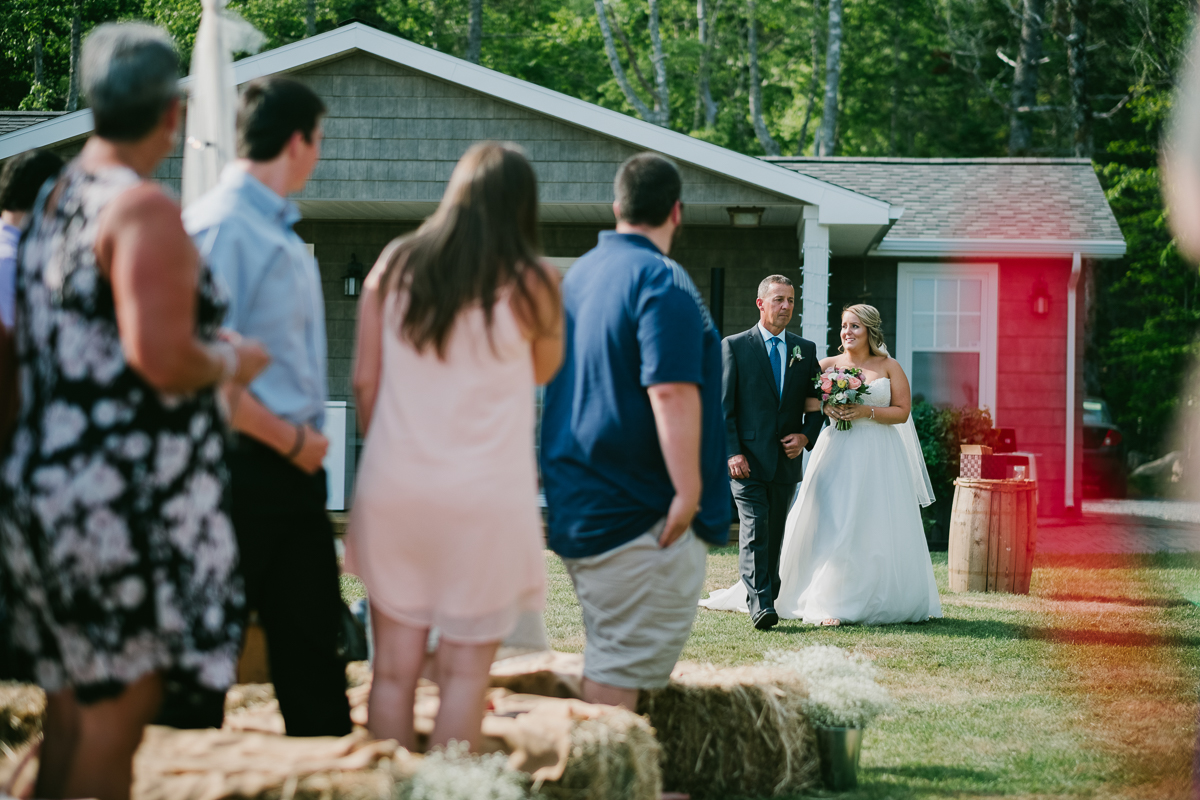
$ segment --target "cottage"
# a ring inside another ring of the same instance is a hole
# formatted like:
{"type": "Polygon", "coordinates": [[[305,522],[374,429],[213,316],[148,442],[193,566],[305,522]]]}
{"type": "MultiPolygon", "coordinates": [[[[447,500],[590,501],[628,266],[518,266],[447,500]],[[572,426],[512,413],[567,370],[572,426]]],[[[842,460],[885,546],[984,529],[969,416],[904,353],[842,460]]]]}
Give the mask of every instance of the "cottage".
{"type": "MultiPolygon", "coordinates": [[[[311,85],[329,104],[322,161],[298,202],[304,218],[296,227],[320,261],[327,303],[330,400],[349,413],[333,414],[347,443],[354,442],[350,371],[354,331],[356,278],[391,238],[415,228],[435,207],[457,158],[479,139],[508,139],[524,146],[539,176],[544,250],[564,270],[595,243],[598,232],[613,225],[611,180],[620,161],[640,150],[660,151],[680,164],[684,179],[685,227],[672,255],[691,273],[725,334],[751,327],[757,317],[753,299],[759,279],[773,271],[794,276],[803,300],[794,328],[824,350],[836,348],[839,311],[846,302],[871,302],[887,320],[889,345],[913,378],[915,392],[933,402],[985,405],[1002,426],[1016,428],[1020,448],[1038,453],[1041,514],[1060,515],[1079,508],[1082,386],[1080,276],[1092,259],[1123,256],[1125,244],[1089,162],[1077,159],[757,159],[730,151],[439,53],[356,23],[236,63],[237,82],[287,72],[311,85]]],[[[39,121],[0,136],[0,161],[35,146],[75,152],[92,127],[90,111],[84,110],[39,121]]],[[[162,164],[157,177],[179,190],[182,149],[162,164]]],[[[351,479],[354,448],[351,444],[335,455],[351,479]]],[[[2,111],[0,124],[17,124],[2,111]]]]}

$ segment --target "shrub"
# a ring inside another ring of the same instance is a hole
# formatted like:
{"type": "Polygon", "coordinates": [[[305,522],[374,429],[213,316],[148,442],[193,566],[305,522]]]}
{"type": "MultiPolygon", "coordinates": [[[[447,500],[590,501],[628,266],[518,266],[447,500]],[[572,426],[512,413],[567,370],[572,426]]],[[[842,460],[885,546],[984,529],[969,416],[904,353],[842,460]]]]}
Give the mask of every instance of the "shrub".
{"type": "Polygon", "coordinates": [[[935,495],[935,502],[921,511],[927,539],[933,547],[942,546],[948,539],[949,518],[953,500],[954,482],[960,471],[960,445],[965,444],[993,445],[996,437],[989,410],[970,407],[938,408],[926,402],[915,403],[911,412],[935,495]]]}

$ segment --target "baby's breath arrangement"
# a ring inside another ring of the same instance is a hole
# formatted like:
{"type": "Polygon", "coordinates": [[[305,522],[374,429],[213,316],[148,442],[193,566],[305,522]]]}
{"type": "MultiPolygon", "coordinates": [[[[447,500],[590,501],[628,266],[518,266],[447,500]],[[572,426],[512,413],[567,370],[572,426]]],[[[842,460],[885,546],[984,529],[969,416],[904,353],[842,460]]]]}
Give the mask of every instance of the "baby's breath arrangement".
{"type": "Polygon", "coordinates": [[[870,660],[860,654],[852,654],[835,646],[815,645],[796,651],[773,651],[766,654],[764,663],[794,670],[804,676],[808,689],[808,698],[804,702],[805,710],[813,724],[825,727],[845,727],[862,728],[878,715],[891,709],[893,704],[889,694],[876,680],[877,670],[870,660]]]}
{"type": "Polygon", "coordinates": [[[507,768],[507,757],[502,753],[483,755],[471,755],[467,743],[451,742],[447,749],[434,751],[427,756],[411,781],[400,791],[398,800],[528,800],[527,776],[507,768]]]}

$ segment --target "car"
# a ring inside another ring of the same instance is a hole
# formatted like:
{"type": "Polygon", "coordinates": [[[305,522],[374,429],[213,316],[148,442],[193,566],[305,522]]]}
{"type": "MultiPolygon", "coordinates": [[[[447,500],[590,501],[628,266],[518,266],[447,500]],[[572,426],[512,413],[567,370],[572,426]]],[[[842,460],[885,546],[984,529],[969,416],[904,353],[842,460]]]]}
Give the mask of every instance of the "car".
{"type": "Polygon", "coordinates": [[[1114,421],[1107,402],[1103,399],[1089,397],[1083,401],[1083,491],[1085,497],[1107,497],[1124,498],[1127,493],[1127,479],[1126,450],[1121,431],[1114,421]]]}

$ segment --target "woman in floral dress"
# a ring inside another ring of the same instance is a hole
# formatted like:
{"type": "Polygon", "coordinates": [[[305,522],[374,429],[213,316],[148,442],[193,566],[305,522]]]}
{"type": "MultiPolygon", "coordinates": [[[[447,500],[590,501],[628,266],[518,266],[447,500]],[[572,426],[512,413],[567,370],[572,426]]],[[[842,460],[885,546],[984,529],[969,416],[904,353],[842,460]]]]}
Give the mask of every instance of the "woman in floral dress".
{"type": "Polygon", "coordinates": [[[185,672],[200,685],[221,691],[232,682],[242,630],[244,597],[237,571],[236,541],[225,510],[224,427],[213,390],[223,380],[249,381],[268,361],[256,343],[217,341],[225,305],[181,225],[178,206],[146,178],[175,144],[180,117],[176,55],[165,33],[147,25],[106,25],[95,29],[83,47],[83,81],[95,118],[95,135],[36,205],[18,257],[16,330],[21,407],[17,427],[0,469],[0,563],[9,592],[9,642],[17,676],[41,684],[49,697],[36,797],[128,798],[133,752],[160,704],[164,672],[185,672]]]}

